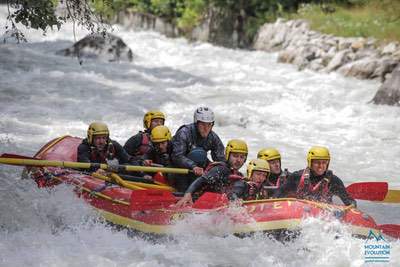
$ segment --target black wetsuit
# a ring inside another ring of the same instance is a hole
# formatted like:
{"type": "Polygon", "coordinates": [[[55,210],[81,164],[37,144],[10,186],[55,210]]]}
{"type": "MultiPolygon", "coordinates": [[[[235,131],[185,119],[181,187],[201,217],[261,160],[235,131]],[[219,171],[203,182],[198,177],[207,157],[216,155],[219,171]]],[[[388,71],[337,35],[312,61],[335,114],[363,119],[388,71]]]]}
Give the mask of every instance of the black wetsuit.
{"type": "MultiPolygon", "coordinates": [[[[173,149],[172,156],[173,163],[175,167],[186,168],[191,170],[195,167],[205,167],[203,166],[198,166],[198,164],[186,156],[195,148],[202,148],[205,152],[211,151],[211,156],[213,161],[224,161],[225,159],[223,143],[215,132],[211,131],[206,138],[202,138],[198,132],[196,124],[183,125],[179,128],[172,140],[173,149]]],[[[178,191],[184,192],[188,187],[196,178],[196,176],[192,174],[187,175],[176,175],[175,177],[176,187],[178,191]]]]}
{"type": "MultiPolygon", "coordinates": [[[[147,153],[143,155],[143,160],[151,160],[153,163],[161,165],[165,167],[172,167],[172,161],[171,157],[172,151],[172,144],[169,140],[168,142],[167,151],[166,153],[160,153],[157,148],[156,145],[153,144],[150,149],[147,153]]],[[[170,173],[163,173],[163,175],[167,180],[169,185],[175,185],[175,178],[174,180],[175,175],[170,173]]],[[[155,173],[151,174],[152,175],[155,173]]]]}
{"type": "Polygon", "coordinates": [[[196,179],[188,188],[185,193],[193,193],[201,191],[205,192],[226,193],[229,199],[232,200],[238,198],[243,198],[246,196],[247,188],[247,184],[243,180],[239,179],[232,181],[229,176],[233,174],[241,176],[243,175],[240,172],[232,170],[227,162],[220,162],[212,167],[204,174],[196,179]]]}
{"type": "Polygon", "coordinates": [[[162,165],[166,167],[172,165],[172,160],[171,156],[172,152],[172,144],[169,140],[167,148],[167,152],[163,153],[160,153],[157,148],[156,145],[153,144],[147,153],[143,155],[143,159],[146,160],[152,160],[153,163],[162,165]]]}
{"type": "MultiPolygon", "coordinates": [[[[115,141],[110,140],[108,145],[106,145],[106,151],[99,151],[93,146],[89,145],[87,139],[84,139],[77,149],[77,162],[96,163],[107,163],[107,160],[117,159],[119,164],[141,165],[136,161],[135,161],[130,157],[119,143],[115,141]]],[[[96,171],[98,168],[93,167],[88,171],[96,171]]],[[[136,175],[139,173],[135,173],[136,175]]]]}
{"type": "MultiPolygon", "coordinates": [[[[356,205],[356,201],[349,196],[343,183],[341,179],[335,175],[331,171],[327,171],[324,175],[317,176],[310,170],[310,181],[312,186],[314,186],[325,178],[329,179],[328,186],[329,191],[327,198],[325,202],[332,203],[332,196],[335,195],[341,199],[345,205],[356,205]]],[[[304,170],[300,170],[290,174],[286,180],[285,183],[280,186],[274,195],[274,197],[286,197],[289,195],[298,194],[298,189],[304,170]]],[[[305,197],[305,198],[318,201],[323,201],[321,194],[311,194],[305,197]]]]}
{"type": "Polygon", "coordinates": [[[128,154],[136,159],[142,159],[144,154],[148,153],[152,148],[152,145],[150,141],[150,132],[148,131],[143,131],[145,132],[140,131],[140,132],[135,135],[134,135],[127,140],[123,147],[128,154]],[[144,138],[148,141],[144,144],[144,138]]]}

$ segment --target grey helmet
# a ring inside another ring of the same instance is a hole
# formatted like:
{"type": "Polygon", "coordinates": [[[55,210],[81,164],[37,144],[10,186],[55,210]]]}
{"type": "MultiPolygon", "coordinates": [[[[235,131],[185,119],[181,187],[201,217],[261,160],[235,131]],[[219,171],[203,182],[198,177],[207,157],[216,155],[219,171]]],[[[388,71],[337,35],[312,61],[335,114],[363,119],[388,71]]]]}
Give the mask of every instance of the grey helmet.
{"type": "Polygon", "coordinates": [[[215,119],[214,113],[210,108],[202,106],[204,107],[198,107],[194,113],[194,123],[196,123],[199,121],[208,123],[212,123],[216,120],[215,119]]]}

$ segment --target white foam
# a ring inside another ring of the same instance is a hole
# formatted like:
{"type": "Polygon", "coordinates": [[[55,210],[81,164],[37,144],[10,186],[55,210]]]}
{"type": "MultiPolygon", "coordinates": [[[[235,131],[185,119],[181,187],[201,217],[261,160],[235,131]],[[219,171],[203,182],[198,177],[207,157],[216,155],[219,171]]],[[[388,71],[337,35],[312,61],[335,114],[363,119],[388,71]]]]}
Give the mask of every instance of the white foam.
{"type": "MultiPolygon", "coordinates": [[[[224,142],[231,138],[241,138],[247,141],[250,149],[249,158],[255,157],[261,147],[274,146],[282,152],[284,167],[294,170],[304,168],[306,152],[310,146],[318,144],[329,146],[332,156],[331,169],[347,182],[383,180],[399,186],[400,166],[399,156],[400,108],[368,104],[379,86],[377,82],[345,78],[337,74],[324,74],[308,71],[298,72],[294,66],[276,63],[277,55],[260,52],[233,50],[200,43],[189,43],[183,39],[170,39],[153,32],[129,31],[117,26],[114,33],[122,38],[137,56],[132,64],[88,61],[81,66],[76,59],[54,55],[56,51],[70,46],[75,40],[71,26],[68,22],[60,31],[49,31],[46,36],[32,30],[25,30],[29,43],[20,45],[8,44],[0,46],[0,153],[18,153],[31,155],[52,138],[67,134],[85,137],[87,124],[94,120],[102,120],[109,124],[112,137],[123,144],[132,134],[142,129],[142,116],[150,108],[159,108],[167,114],[166,123],[174,133],[182,123],[191,123],[193,110],[200,105],[207,105],[213,108],[217,116],[215,130],[224,142]]],[[[251,238],[240,239],[232,236],[224,237],[224,230],[229,224],[223,223],[196,235],[183,235],[174,242],[155,244],[135,238],[129,239],[125,232],[115,232],[99,223],[80,225],[87,218],[96,218],[88,207],[65,188],[50,195],[19,179],[20,168],[0,166],[1,181],[0,192],[0,223],[0,265],[9,266],[238,266],[362,266],[362,241],[349,237],[346,230],[340,239],[334,239],[335,235],[317,221],[310,221],[301,237],[292,243],[284,245],[259,235],[251,238]]],[[[399,206],[361,203],[361,207],[382,223],[400,223],[399,206]]],[[[392,245],[392,266],[399,265],[400,245],[398,241],[392,245]]],[[[185,225],[188,230],[195,223],[207,222],[207,216],[185,225]]],[[[0,23],[4,25],[6,10],[0,7],[0,23]]],[[[84,37],[87,31],[78,28],[76,39],[84,37]]]]}

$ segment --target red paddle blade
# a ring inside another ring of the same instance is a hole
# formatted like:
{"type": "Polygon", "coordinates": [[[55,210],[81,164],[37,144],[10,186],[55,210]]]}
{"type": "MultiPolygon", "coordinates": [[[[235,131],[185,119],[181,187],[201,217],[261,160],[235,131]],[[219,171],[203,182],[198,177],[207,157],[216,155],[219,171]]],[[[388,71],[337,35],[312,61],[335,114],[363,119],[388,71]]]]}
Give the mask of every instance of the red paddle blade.
{"type": "Polygon", "coordinates": [[[228,204],[228,200],[225,194],[220,194],[216,193],[206,192],[194,203],[192,207],[198,209],[212,209],[223,206],[228,204]]]}
{"type": "Polygon", "coordinates": [[[26,159],[37,159],[37,158],[20,155],[14,154],[12,154],[5,153],[1,155],[0,158],[11,158],[26,159]]]}
{"type": "Polygon", "coordinates": [[[378,225],[379,229],[385,234],[389,236],[393,237],[397,239],[400,239],[400,225],[392,224],[386,224],[382,225],[378,225]]]}
{"type": "MultiPolygon", "coordinates": [[[[158,172],[157,173],[153,175],[153,180],[159,184],[164,185],[168,185],[168,182],[166,178],[163,174],[164,173],[158,172]]],[[[163,165],[162,167],[164,167],[163,165]]]]}
{"type": "Polygon", "coordinates": [[[350,196],[356,199],[374,201],[380,201],[384,200],[386,195],[388,191],[388,183],[384,182],[361,182],[359,183],[354,183],[349,185],[346,189],[350,196]]]}
{"type": "Polygon", "coordinates": [[[171,205],[176,203],[176,198],[171,192],[163,190],[148,189],[146,190],[134,190],[131,194],[131,199],[130,206],[131,210],[137,210],[135,211],[144,210],[159,209],[168,207],[171,205]]]}

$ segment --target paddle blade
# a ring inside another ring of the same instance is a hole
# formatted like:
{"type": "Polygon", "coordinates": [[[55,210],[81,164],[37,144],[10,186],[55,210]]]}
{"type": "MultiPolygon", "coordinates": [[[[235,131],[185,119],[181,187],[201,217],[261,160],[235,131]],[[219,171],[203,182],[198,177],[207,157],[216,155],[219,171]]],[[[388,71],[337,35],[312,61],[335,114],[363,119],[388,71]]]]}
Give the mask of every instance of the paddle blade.
{"type": "Polygon", "coordinates": [[[166,176],[162,175],[164,174],[160,172],[157,172],[157,173],[153,175],[153,179],[157,184],[162,185],[168,185],[168,180],[167,182],[166,176]]]}
{"type": "Polygon", "coordinates": [[[359,183],[354,183],[349,185],[346,189],[350,196],[356,199],[374,201],[380,201],[384,200],[386,195],[388,191],[388,183],[384,182],[361,182],[359,183]]]}
{"type": "Polygon", "coordinates": [[[225,194],[220,194],[216,193],[206,192],[194,203],[192,207],[198,209],[212,209],[220,207],[228,204],[228,200],[225,194]]]}
{"type": "Polygon", "coordinates": [[[130,205],[131,210],[139,210],[143,211],[144,210],[159,209],[168,207],[176,203],[176,198],[171,192],[162,190],[156,190],[148,189],[146,190],[138,190],[132,191],[130,205]]]}
{"type": "Polygon", "coordinates": [[[5,153],[1,155],[0,158],[10,158],[25,159],[36,159],[38,158],[30,157],[21,155],[13,154],[5,153]]]}
{"type": "Polygon", "coordinates": [[[400,225],[392,224],[386,224],[382,225],[378,225],[379,229],[385,234],[389,236],[393,237],[397,239],[400,239],[400,225]]]}

